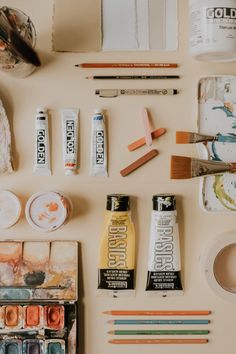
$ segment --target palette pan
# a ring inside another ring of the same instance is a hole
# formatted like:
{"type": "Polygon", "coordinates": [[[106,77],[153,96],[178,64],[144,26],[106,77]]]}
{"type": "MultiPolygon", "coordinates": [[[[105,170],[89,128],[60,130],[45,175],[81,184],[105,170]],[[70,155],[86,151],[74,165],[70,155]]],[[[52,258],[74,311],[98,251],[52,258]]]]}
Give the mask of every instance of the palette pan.
{"type": "Polygon", "coordinates": [[[13,241],[9,242],[0,242],[0,299],[1,303],[0,310],[0,354],[76,354],[77,340],[77,292],[78,286],[77,282],[78,256],[78,243],[74,241],[13,241]]]}

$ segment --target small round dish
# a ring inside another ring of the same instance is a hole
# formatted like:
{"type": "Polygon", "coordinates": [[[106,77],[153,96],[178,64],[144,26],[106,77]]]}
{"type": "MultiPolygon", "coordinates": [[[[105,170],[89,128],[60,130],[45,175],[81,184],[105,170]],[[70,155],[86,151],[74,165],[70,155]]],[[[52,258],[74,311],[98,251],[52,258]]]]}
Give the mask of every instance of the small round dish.
{"type": "Polygon", "coordinates": [[[43,191],[35,194],[31,196],[27,202],[26,206],[25,211],[26,218],[28,222],[35,230],[43,232],[49,232],[54,231],[58,229],[67,222],[71,214],[72,208],[71,202],[67,196],[60,192],[54,191],[43,191]]]}
{"type": "Polygon", "coordinates": [[[13,193],[7,190],[0,189],[0,229],[6,229],[11,227],[17,223],[20,217],[21,213],[21,204],[17,196],[13,193]]]}

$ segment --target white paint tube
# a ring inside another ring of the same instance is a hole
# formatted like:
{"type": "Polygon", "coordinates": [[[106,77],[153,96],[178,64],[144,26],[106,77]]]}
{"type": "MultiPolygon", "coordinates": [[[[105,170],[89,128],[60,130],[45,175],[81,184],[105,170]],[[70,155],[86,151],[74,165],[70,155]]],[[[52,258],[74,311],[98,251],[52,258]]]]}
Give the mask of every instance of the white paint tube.
{"type": "Polygon", "coordinates": [[[91,140],[90,171],[90,175],[97,176],[108,176],[107,169],[107,138],[106,133],[105,118],[101,110],[96,109],[94,113],[92,120],[92,129],[91,140]]]}
{"type": "Polygon", "coordinates": [[[77,156],[78,152],[78,131],[79,119],[78,117],[79,113],[79,109],[69,108],[64,108],[61,113],[62,126],[63,140],[63,158],[65,173],[67,175],[71,175],[75,174],[78,167],[78,160],[77,156]]]}
{"type": "Polygon", "coordinates": [[[164,195],[153,195],[153,207],[151,224],[150,237],[147,280],[146,289],[149,293],[153,293],[164,297],[172,295],[179,295],[183,293],[183,289],[181,281],[181,273],[180,250],[178,225],[176,222],[176,199],[174,195],[162,194],[164,195]]]}
{"type": "Polygon", "coordinates": [[[48,123],[48,115],[45,109],[41,108],[37,108],[37,113],[35,119],[35,158],[34,173],[41,175],[51,175],[50,160],[49,136],[48,123]]]}

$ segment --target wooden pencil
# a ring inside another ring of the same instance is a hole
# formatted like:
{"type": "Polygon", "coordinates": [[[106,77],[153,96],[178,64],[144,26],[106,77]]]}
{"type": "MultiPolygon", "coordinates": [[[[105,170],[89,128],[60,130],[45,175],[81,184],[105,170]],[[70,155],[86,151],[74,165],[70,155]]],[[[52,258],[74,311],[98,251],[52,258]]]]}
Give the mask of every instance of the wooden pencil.
{"type": "Polygon", "coordinates": [[[210,320],[206,319],[189,319],[191,320],[183,319],[117,319],[115,320],[108,320],[107,323],[114,325],[206,325],[210,323],[210,320]]]}
{"type": "Polygon", "coordinates": [[[76,64],[75,67],[86,68],[174,68],[178,67],[178,64],[174,63],[79,63],[81,64],[76,64]]]}
{"type": "Polygon", "coordinates": [[[104,311],[103,314],[111,315],[116,316],[124,315],[125,316],[176,316],[195,316],[210,315],[212,311],[206,310],[113,310],[109,311],[104,311]]]}
{"type": "Polygon", "coordinates": [[[108,341],[108,343],[113,344],[126,344],[124,345],[131,344],[203,344],[208,342],[208,339],[203,338],[189,339],[183,338],[185,339],[172,339],[174,338],[169,339],[165,339],[161,338],[162,339],[113,339],[108,341]]]}
{"type": "Polygon", "coordinates": [[[209,330],[172,330],[174,329],[168,330],[156,330],[149,329],[145,330],[116,330],[108,331],[108,334],[115,335],[205,335],[209,334],[209,330]]]}

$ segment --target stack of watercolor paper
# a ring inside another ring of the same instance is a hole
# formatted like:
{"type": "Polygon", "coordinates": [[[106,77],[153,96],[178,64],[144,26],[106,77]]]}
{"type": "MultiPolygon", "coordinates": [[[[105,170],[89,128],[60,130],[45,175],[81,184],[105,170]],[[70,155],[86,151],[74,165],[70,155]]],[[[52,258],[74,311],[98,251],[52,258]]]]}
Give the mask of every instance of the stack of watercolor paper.
{"type": "Polygon", "coordinates": [[[7,241],[0,243],[0,299],[1,303],[0,310],[0,354],[10,354],[77,354],[77,293],[78,243],[74,241],[54,241],[50,242],[32,241],[7,241]]]}
{"type": "Polygon", "coordinates": [[[54,0],[53,49],[57,51],[67,51],[78,52],[89,51],[150,50],[176,50],[178,46],[178,42],[177,0],[75,0],[54,0]]]}
{"type": "MultiPolygon", "coordinates": [[[[229,162],[236,162],[236,76],[215,76],[202,78],[199,82],[198,93],[199,112],[198,117],[198,131],[203,134],[215,136],[215,140],[206,144],[197,144],[198,151],[201,158],[229,162]]],[[[231,212],[236,211],[236,174],[230,173],[225,173],[214,176],[209,176],[202,178],[200,188],[200,199],[201,205],[207,212],[231,212]]]]}

